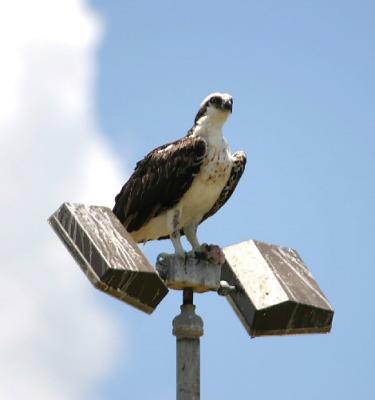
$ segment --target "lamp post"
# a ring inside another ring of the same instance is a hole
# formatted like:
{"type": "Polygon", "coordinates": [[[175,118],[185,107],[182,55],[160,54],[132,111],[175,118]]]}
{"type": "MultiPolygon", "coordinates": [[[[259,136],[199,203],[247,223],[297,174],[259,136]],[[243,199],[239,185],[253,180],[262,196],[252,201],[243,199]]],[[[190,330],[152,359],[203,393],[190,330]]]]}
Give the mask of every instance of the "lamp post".
{"type": "Polygon", "coordinates": [[[226,297],[250,336],[281,335],[315,333],[326,333],[330,331],[334,312],[328,301],[299,255],[295,250],[254,240],[250,240],[224,248],[225,262],[221,266],[189,256],[183,259],[175,255],[162,254],[158,256],[155,270],[128,233],[109,208],[68,203],[63,203],[59,209],[49,218],[49,222],[88,278],[95,287],[146,313],[152,313],[171,289],[183,291],[183,302],[180,313],[173,321],[173,333],[176,337],[176,400],[200,400],[200,338],[203,334],[203,321],[195,312],[193,301],[194,293],[214,291],[226,297]]]}
{"type": "MultiPolygon", "coordinates": [[[[195,313],[195,306],[192,302],[184,301],[181,307],[181,313],[173,319],[173,333],[176,337],[176,396],[177,400],[199,400],[200,396],[200,338],[203,334],[203,319],[195,313]]],[[[186,291],[191,291],[191,289],[184,289],[184,296],[186,291]]]]}

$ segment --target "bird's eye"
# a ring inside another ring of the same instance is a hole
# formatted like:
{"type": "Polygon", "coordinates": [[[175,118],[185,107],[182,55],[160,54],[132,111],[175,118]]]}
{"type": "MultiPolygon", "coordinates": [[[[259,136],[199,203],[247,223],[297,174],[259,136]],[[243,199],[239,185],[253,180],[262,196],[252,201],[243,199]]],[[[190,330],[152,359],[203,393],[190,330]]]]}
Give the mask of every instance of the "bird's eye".
{"type": "Polygon", "coordinates": [[[215,105],[220,105],[221,103],[221,98],[217,96],[213,97],[212,96],[211,103],[215,105]]]}

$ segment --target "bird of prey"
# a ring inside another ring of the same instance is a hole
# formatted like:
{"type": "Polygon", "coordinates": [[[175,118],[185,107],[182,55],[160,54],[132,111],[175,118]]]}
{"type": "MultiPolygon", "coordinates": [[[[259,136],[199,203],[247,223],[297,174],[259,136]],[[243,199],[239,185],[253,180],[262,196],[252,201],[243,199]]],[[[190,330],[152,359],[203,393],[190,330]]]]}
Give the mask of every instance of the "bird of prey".
{"type": "Polygon", "coordinates": [[[222,128],[228,117],[232,112],[233,99],[229,94],[213,93],[204,99],[195,118],[194,125],[184,137],[156,148],[138,162],[132,175],[115,198],[114,213],[137,243],[171,237],[176,255],[186,257],[180,239],[180,235],[185,235],[196,254],[203,254],[206,248],[197,240],[197,228],[200,223],[217,212],[231,196],[237,185],[245,168],[246,154],[242,151],[231,154],[228,144],[223,135],[222,128]]]}

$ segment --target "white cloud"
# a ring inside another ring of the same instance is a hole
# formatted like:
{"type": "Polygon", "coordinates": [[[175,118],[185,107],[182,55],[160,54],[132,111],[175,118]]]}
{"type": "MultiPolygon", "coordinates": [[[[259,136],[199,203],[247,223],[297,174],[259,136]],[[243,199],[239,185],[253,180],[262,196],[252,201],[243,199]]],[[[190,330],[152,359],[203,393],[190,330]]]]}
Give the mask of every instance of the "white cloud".
{"type": "Polygon", "coordinates": [[[92,390],[110,372],[115,360],[115,348],[119,348],[115,318],[96,303],[97,293],[90,285],[47,224],[46,219],[63,201],[76,201],[112,206],[113,197],[122,183],[118,175],[119,168],[108,145],[97,130],[93,113],[93,87],[95,76],[95,53],[99,42],[101,23],[82,0],[43,0],[0,2],[0,53],[1,57],[0,82],[0,177],[1,183],[0,212],[1,227],[0,232],[1,275],[0,280],[0,398],[5,400],[30,399],[92,399],[96,397],[92,390]]]}

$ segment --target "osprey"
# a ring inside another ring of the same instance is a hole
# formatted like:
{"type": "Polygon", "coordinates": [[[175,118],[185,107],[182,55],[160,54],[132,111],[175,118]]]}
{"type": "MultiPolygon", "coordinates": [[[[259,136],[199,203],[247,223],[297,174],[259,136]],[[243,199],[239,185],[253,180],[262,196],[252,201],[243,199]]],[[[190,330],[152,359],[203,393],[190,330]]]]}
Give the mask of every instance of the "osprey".
{"type": "Polygon", "coordinates": [[[116,197],[113,211],[137,243],[170,237],[177,255],[186,256],[179,237],[184,234],[196,254],[203,254],[208,248],[200,245],[197,236],[197,226],[206,219],[214,214],[223,206],[233,193],[245,168],[246,156],[242,150],[232,154],[222,132],[223,125],[232,111],[233,99],[229,94],[213,93],[204,99],[195,118],[194,125],[185,136],[175,141],[161,146],[153,150],[137,163],[134,172],[116,197]]]}

